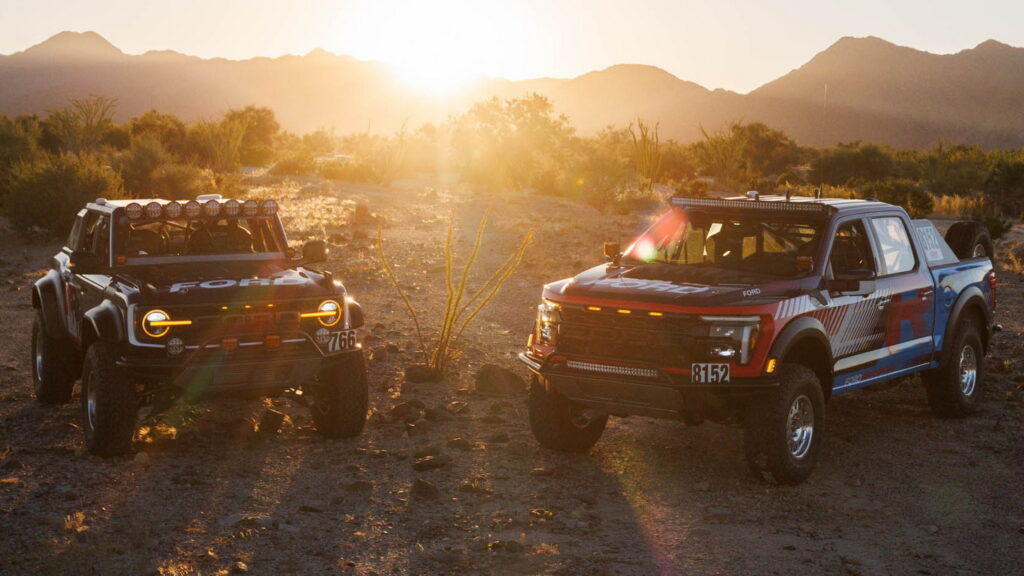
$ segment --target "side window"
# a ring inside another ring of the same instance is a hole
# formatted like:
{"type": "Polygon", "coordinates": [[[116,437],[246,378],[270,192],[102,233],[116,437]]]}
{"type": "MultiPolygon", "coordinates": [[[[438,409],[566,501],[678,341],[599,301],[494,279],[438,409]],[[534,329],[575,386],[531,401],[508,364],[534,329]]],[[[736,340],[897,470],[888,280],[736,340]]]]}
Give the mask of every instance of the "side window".
{"type": "Polygon", "coordinates": [[[836,232],[831,251],[830,262],[834,275],[855,270],[869,270],[877,272],[869,241],[863,224],[860,219],[842,224],[836,232]]]}
{"type": "Polygon", "coordinates": [[[96,238],[94,248],[94,252],[99,255],[103,262],[109,261],[110,243],[110,218],[104,215],[100,217],[97,227],[96,238]]]}
{"type": "Polygon", "coordinates": [[[910,271],[915,267],[915,255],[905,225],[899,217],[883,217],[872,219],[872,225],[879,242],[879,248],[882,264],[884,268],[883,275],[890,275],[910,271]]]}
{"type": "Polygon", "coordinates": [[[65,246],[72,251],[76,249],[81,235],[83,224],[84,215],[80,213],[80,214],[76,216],[72,229],[67,239],[65,246]]]}
{"type": "Polygon", "coordinates": [[[80,241],[72,248],[86,252],[92,252],[100,219],[100,214],[95,212],[87,212],[83,220],[82,232],[80,236],[80,241]]]}

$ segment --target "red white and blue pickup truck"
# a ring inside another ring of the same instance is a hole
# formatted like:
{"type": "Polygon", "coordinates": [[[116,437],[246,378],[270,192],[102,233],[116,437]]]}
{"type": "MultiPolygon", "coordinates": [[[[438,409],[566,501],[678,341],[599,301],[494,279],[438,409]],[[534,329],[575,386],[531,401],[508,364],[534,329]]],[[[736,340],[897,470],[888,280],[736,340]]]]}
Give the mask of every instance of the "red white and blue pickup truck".
{"type": "Polygon", "coordinates": [[[743,423],[748,464],[759,477],[778,483],[799,483],[811,474],[827,430],[825,405],[830,396],[920,373],[933,412],[944,417],[964,416],[975,411],[985,383],[984,359],[994,327],[995,289],[991,241],[983,226],[972,222],[956,222],[943,238],[929,221],[911,220],[903,208],[876,201],[750,195],[726,199],[672,198],[671,208],[622,253],[616,243],[605,244],[607,263],[545,286],[535,328],[521,357],[533,374],[529,404],[531,427],[541,445],[555,450],[586,452],[600,438],[609,416],[637,415],[681,419],[692,425],[706,420],[743,423]]]}

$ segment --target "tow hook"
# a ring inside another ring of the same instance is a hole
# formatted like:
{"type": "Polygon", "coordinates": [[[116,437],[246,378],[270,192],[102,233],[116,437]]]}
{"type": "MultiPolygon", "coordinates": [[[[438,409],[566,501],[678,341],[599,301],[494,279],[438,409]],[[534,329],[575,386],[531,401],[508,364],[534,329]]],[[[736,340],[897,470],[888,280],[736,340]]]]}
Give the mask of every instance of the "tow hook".
{"type": "Polygon", "coordinates": [[[1002,332],[1004,329],[1002,325],[997,323],[993,325],[993,332],[1002,332]]]}

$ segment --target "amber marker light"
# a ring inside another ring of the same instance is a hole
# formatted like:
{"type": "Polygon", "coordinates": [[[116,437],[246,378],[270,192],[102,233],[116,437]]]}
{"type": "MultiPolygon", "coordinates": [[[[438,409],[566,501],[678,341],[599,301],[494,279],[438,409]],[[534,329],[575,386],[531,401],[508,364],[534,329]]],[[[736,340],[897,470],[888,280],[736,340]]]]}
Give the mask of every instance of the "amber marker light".
{"type": "Polygon", "coordinates": [[[648,315],[652,317],[662,317],[664,314],[661,312],[654,311],[650,311],[649,313],[648,311],[648,315]]]}
{"type": "Polygon", "coordinates": [[[616,311],[620,314],[627,314],[627,315],[632,313],[632,310],[626,309],[619,309],[616,311]]]}
{"type": "Polygon", "coordinates": [[[602,311],[602,308],[597,306],[587,306],[587,310],[590,311],[598,312],[602,311]]]}
{"type": "Polygon", "coordinates": [[[777,358],[770,358],[766,364],[765,371],[767,374],[771,374],[775,372],[777,365],[777,358]]]}

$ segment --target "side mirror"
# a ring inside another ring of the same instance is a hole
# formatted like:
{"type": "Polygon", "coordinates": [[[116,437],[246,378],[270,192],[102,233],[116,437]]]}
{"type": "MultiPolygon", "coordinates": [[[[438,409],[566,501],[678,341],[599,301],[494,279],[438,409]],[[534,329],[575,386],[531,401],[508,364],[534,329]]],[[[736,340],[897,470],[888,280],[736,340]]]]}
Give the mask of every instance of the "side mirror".
{"type": "Polygon", "coordinates": [[[70,253],[70,267],[75,274],[95,274],[103,272],[106,267],[100,256],[91,252],[78,251],[70,253]]]}
{"type": "Polygon", "coordinates": [[[322,240],[310,240],[305,243],[302,248],[302,263],[316,263],[326,261],[327,257],[327,250],[326,243],[322,240]]]}
{"type": "Polygon", "coordinates": [[[848,295],[867,295],[874,291],[876,275],[873,270],[865,269],[856,269],[835,273],[834,278],[828,281],[828,288],[830,292],[848,295]]]}
{"type": "Polygon", "coordinates": [[[604,242],[603,249],[604,256],[614,265],[618,266],[621,256],[621,250],[618,242],[604,242]]]}

